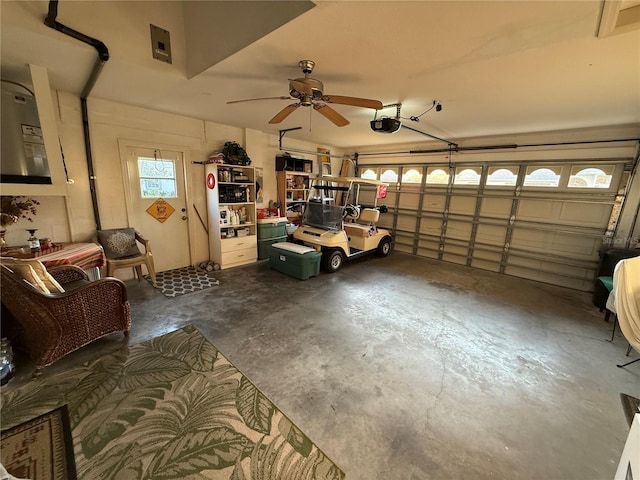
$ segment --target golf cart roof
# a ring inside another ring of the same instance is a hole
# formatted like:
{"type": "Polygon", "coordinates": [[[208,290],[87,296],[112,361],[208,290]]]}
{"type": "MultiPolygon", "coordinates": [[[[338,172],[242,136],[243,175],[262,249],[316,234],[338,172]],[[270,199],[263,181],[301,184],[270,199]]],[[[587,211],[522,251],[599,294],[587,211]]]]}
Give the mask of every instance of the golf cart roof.
{"type": "Polygon", "coordinates": [[[374,185],[372,186],[383,185],[388,185],[383,182],[377,180],[365,179],[357,177],[344,177],[324,175],[315,178],[314,180],[318,180],[327,181],[338,183],[346,183],[350,184],[354,183],[359,184],[374,185]]]}

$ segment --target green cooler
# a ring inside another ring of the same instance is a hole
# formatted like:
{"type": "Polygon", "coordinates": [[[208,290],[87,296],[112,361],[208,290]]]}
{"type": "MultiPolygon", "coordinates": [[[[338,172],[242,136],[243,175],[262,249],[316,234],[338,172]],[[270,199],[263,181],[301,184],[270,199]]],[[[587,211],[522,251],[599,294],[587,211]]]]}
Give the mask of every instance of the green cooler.
{"type": "Polygon", "coordinates": [[[313,276],[319,275],[322,253],[312,248],[288,242],[275,243],[270,246],[270,267],[278,271],[302,280],[306,280],[313,276]]]}
{"type": "Polygon", "coordinates": [[[286,217],[265,217],[267,218],[257,220],[258,230],[257,229],[258,249],[258,259],[268,259],[270,250],[269,249],[272,244],[280,242],[285,242],[287,239],[285,228],[287,223],[286,217]]]}

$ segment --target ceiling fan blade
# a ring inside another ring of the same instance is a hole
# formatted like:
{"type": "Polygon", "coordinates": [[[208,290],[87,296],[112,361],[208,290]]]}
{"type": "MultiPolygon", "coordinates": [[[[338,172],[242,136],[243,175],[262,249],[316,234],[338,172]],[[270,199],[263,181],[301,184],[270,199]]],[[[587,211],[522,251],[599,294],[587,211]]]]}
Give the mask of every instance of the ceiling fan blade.
{"type": "Polygon", "coordinates": [[[348,125],[350,122],[344,117],[335,110],[327,105],[323,104],[314,104],[313,108],[332,122],[337,126],[340,127],[348,125]]]}
{"type": "Polygon", "coordinates": [[[281,96],[277,97],[265,97],[246,99],[231,101],[225,102],[228,104],[232,104],[251,101],[262,100],[278,99],[283,100],[294,100],[294,99],[288,96],[281,96]]]}
{"type": "Polygon", "coordinates": [[[379,110],[383,108],[382,102],[376,100],[361,98],[344,96],[330,95],[324,95],[322,98],[323,101],[330,103],[348,105],[367,108],[373,108],[371,109],[379,110]]]}
{"type": "Polygon", "coordinates": [[[270,124],[274,124],[282,122],[282,121],[300,106],[300,103],[295,103],[289,105],[276,114],[269,122],[270,124]]]}

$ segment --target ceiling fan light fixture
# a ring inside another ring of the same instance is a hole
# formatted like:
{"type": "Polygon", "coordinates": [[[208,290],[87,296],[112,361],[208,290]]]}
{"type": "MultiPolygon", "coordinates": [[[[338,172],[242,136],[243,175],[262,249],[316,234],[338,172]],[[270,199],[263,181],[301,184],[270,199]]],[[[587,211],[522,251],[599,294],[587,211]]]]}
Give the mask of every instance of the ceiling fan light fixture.
{"type": "Polygon", "coordinates": [[[286,100],[298,100],[298,103],[289,105],[276,114],[268,123],[272,124],[279,123],[294,111],[296,107],[303,106],[308,107],[312,106],[317,111],[339,127],[348,125],[349,121],[326,103],[347,105],[378,110],[382,108],[382,103],[378,100],[346,96],[330,95],[324,95],[324,84],[319,80],[308,76],[315,66],[315,62],[308,60],[301,60],[299,65],[305,76],[300,78],[289,79],[289,97],[263,97],[251,99],[229,101],[228,104],[257,100],[273,99],[286,100]]]}

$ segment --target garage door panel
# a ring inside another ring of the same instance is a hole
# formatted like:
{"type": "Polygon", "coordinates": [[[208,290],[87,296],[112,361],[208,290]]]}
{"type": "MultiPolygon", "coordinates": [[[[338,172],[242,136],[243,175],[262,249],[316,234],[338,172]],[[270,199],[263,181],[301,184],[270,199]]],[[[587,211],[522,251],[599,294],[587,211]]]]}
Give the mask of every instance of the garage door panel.
{"type": "Polygon", "coordinates": [[[359,198],[358,199],[361,204],[373,205],[375,203],[376,199],[376,192],[375,190],[365,189],[361,189],[359,194],[359,198]]]}
{"type": "Polygon", "coordinates": [[[398,208],[415,209],[419,207],[420,194],[414,193],[400,192],[399,197],[398,208]]]}
{"type": "Polygon", "coordinates": [[[476,258],[472,259],[471,267],[478,268],[495,272],[499,272],[500,268],[499,261],[487,260],[476,258]]]}
{"type": "Polygon", "coordinates": [[[531,249],[544,250],[551,242],[552,232],[520,228],[516,228],[512,234],[510,245],[515,248],[525,249],[526,250],[531,249]]]}
{"type": "Polygon", "coordinates": [[[571,258],[583,258],[588,259],[598,255],[598,249],[601,243],[601,239],[588,236],[582,236],[550,231],[543,231],[516,229],[513,234],[510,246],[514,248],[564,256],[571,258]]]}
{"type": "Polygon", "coordinates": [[[405,233],[396,233],[394,236],[394,250],[396,251],[408,253],[413,253],[413,235],[405,233]]]}
{"type": "Polygon", "coordinates": [[[491,261],[493,262],[500,263],[502,256],[502,252],[494,252],[478,249],[474,249],[473,256],[474,261],[477,260],[491,261]]]}
{"type": "Polygon", "coordinates": [[[520,257],[516,255],[513,255],[509,257],[507,268],[527,268],[533,271],[538,271],[579,278],[588,278],[590,274],[590,269],[586,266],[583,267],[578,265],[568,265],[560,259],[556,261],[551,261],[543,258],[537,259],[520,257]]]}
{"type": "Polygon", "coordinates": [[[412,245],[402,244],[399,243],[394,245],[394,251],[411,254],[413,253],[413,249],[412,245]]]}
{"type": "Polygon", "coordinates": [[[436,259],[438,258],[438,254],[437,245],[432,245],[427,248],[418,248],[417,252],[417,256],[418,255],[422,257],[436,259]]]}
{"type": "Polygon", "coordinates": [[[480,211],[482,216],[488,216],[505,218],[509,218],[511,213],[512,203],[512,199],[487,198],[483,198],[480,211]]]}
{"type": "MultiPolygon", "coordinates": [[[[513,176],[518,169],[545,168],[551,163],[552,151],[545,151],[545,163],[525,158],[511,170],[512,184],[507,188],[486,186],[486,178],[482,178],[478,187],[452,187],[427,185],[422,194],[414,185],[402,185],[403,191],[398,198],[399,209],[394,210],[390,216],[406,236],[402,250],[430,258],[435,258],[521,277],[583,290],[591,290],[598,261],[598,250],[608,226],[619,185],[611,185],[610,190],[567,187],[565,176],[556,187],[517,187],[525,178],[513,176]],[[419,240],[416,251],[412,251],[417,234],[419,240]],[[445,234],[440,245],[443,229],[445,234]]],[[[559,152],[558,168],[567,171],[583,166],[587,161],[567,160],[563,152],[559,152]]],[[[498,162],[484,162],[481,175],[503,166],[498,162]]],[[[614,178],[622,179],[623,163],[618,161],[614,178]]],[[[395,205],[387,199],[387,203],[392,209],[395,205]]]]}
{"type": "Polygon", "coordinates": [[[443,260],[448,261],[454,263],[463,264],[467,264],[468,248],[463,246],[447,245],[446,244],[443,256],[443,260]]]}
{"type": "Polygon", "coordinates": [[[502,246],[504,245],[507,230],[506,227],[489,225],[484,224],[480,224],[477,229],[476,238],[476,242],[493,245],[502,246]]]}
{"type": "Polygon", "coordinates": [[[448,238],[452,238],[460,240],[468,241],[470,239],[472,228],[472,224],[458,221],[452,221],[450,220],[447,225],[446,236],[448,238]]]}
{"type": "Polygon", "coordinates": [[[421,221],[419,233],[422,234],[435,235],[440,236],[442,228],[442,222],[441,218],[436,218],[422,217],[421,221]]]}
{"type": "Polygon", "coordinates": [[[378,205],[384,204],[390,208],[396,205],[397,192],[388,190],[387,193],[386,198],[377,200],[378,205]]]}
{"type": "Polygon", "coordinates": [[[476,204],[476,197],[458,197],[452,196],[449,209],[450,213],[468,214],[472,214],[475,212],[476,204]]]}
{"type": "Polygon", "coordinates": [[[376,225],[381,228],[387,229],[389,230],[393,229],[393,216],[389,214],[385,214],[387,215],[381,215],[379,220],[376,225]]]}
{"type": "Polygon", "coordinates": [[[578,279],[541,271],[534,271],[524,268],[511,266],[505,269],[505,274],[552,284],[574,289],[585,291],[592,287],[593,280],[578,279]]]}
{"type": "Polygon", "coordinates": [[[521,199],[517,213],[517,219],[537,221],[544,220],[553,220],[557,219],[559,211],[559,205],[555,201],[548,200],[521,199]]]}
{"type": "Polygon", "coordinates": [[[416,231],[416,225],[417,217],[414,215],[402,214],[397,215],[397,228],[401,230],[410,231],[416,231]]]}
{"type": "Polygon", "coordinates": [[[569,224],[597,227],[607,223],[611,213],[612,205],[589,203],[563,203],[560,210],[559,219],[562,223],[569,224]]]}
{"type": "Polygon", "coordinates": [[[446,195],[429,193],[424,196],[423,203],[423,210],[430,212],[440,213],[444,212],[446,203],[446,195]]]}

